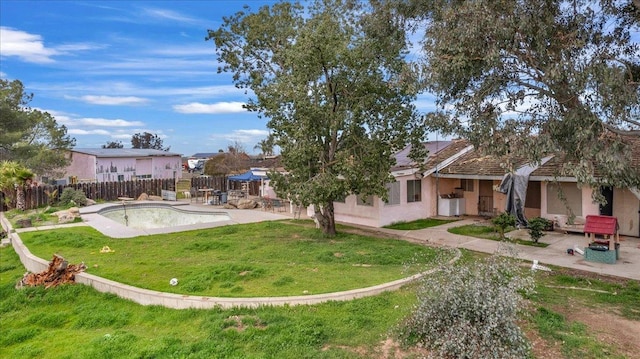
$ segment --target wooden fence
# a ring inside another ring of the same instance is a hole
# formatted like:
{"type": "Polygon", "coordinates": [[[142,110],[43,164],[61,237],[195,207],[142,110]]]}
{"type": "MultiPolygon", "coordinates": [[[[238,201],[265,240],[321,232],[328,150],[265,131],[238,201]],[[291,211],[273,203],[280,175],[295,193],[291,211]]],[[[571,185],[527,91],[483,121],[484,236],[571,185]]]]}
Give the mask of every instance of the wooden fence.
{"type": "Polygon", "coordinates": [[[228,189],[228,181],[226,176],[202,176],[200,177],[193,177],[191,180],[191,187],[194,187],[195,189],[206,188],[210,188],[215,190],[219,190],[222,192],[226,192],[228,189]]]}
{"type": "MultiPolygon", "coordinates": [[[[89,183],[84,183],[64,185],[43,185],[25,188],[25,197],[26,209],[33,209],[45,206],[51,203],[57,202],[65,188],[70,188],[83,191],[86,197],[93,200],[114,201],[121,197],[137,198],[143,193],[150,195],[161,196],[162,190],[176,191],[176,182],[172,179],[147,179],[142,180],[115,182],[89,183]]],[[[191,179],[191,186],[197,188],[211,188],[218,189],[224,192],[227,192],[227,178],[224,176],[216,177],[196,177],[191,179]]],[[[15,193],[4,193],[0,192],[0,210],[7,210],[7,208],[15,208],[16,202],[15,193]]]]}

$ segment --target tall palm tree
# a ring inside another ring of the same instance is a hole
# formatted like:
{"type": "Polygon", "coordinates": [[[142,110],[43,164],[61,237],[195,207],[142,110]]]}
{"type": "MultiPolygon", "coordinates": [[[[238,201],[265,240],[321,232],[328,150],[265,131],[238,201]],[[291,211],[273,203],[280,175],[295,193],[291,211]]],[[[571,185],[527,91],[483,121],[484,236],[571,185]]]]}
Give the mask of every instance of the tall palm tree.
{"type": "Polygon", "coordinates": [[[274,148],[275,144],[275,139],[273,135],[269,134],[266,138],[258,142],[259,143],[254,146],[254,149],[259,149],[264,157],[269,156],[273,155],[274,148]]]}
{"type": "Polygon", "coordinates": [[[34,173],[30,170],[17,162],[11,161],[0,162],[0,188],[5,194],[15,192],[16,204],[16,208],[20,210],[26,210],[25,186],[34,178],[34,173]]]}

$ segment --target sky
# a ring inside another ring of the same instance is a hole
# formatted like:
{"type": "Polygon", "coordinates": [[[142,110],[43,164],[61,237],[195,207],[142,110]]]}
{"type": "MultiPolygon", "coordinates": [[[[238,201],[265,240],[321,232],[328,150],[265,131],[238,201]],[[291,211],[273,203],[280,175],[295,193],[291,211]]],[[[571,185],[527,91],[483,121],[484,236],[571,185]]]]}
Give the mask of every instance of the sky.
{"type": "Polygon", "coordinates": [[[257,143],[268,135],[267,120],[245,110],[241,107],[249,98],[244,89],[236,89],[229,73],[217,73],[218,64],[213,41],[205,41],[208,29],[217,29],[222,23],[222,18],[240,11],[246,3],[254,11],[265,5],[273,5],[275,1],[242,0],[214,1],[43,1],[0,0],[0,77],[10,81],[17,79],[24,84],[26,92],[34,95],[31,107],[50,113],[76,140],[76,148],[99,148],[111,141],[121,141],[125,148],[130,148],[132,134],[147,132],[160,136],[170,151],[187,156],[204,152],[217,152],[237,142],[249,153],[258,154],[257,143]]]}
{"type": "Polygon", "coordinates": [[[26,92],[35,95],[30,106],[48,112],[61,124],[67,127],[69,135],[76,138],[76,148],[98,148],[110,141],[121,141],[126,148],[130,147],[132,134],[147,132],[159,135],[171,151],[187,156],[200,152],[216,152],[238,142],[250,153],[258,153],[254,146],[267,136],[266,120],[241,108],[248,98],[244,90],[235,88],[229,74],[218,74],[214,42],[204,40],[208,29],[217,29],[222,23],[222,18],[240,11],[245,3],[255,10],[274,1],[34,1],[0,0],[0,77],[10,81],[17,79],[24,84],[26,92]]]}

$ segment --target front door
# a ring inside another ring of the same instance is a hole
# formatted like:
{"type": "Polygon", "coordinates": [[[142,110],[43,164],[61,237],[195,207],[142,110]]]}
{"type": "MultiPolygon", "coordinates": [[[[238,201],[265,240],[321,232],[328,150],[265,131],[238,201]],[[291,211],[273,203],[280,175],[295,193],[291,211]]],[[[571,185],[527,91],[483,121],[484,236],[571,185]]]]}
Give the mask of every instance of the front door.
{"type": "Polygon", "coordinates": [[[493,198],[493,181],[489,180],[479,180],[479,190],[478,213],[481,216],[485,216],[490,217],[494,215],[493,198]]]}
{"type": "Polygon", "coordinates": [[[613,214],[613,197],[614,192],[612,187],[602,187],[601,189],[601,193],[605,199],[606,200],[606,204],[601,204],[600,207],[600,215],[612,216],[613,214]]]}

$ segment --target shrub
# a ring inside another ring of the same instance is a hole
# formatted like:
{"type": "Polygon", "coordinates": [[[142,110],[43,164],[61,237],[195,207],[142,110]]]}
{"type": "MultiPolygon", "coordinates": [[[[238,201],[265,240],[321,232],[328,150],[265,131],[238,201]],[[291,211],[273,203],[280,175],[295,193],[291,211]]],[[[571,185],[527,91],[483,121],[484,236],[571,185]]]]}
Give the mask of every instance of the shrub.
{"type": "Polygon", "coordinates": [[[87,199],[83,191],[79,190],[74,190],[73,188],[67,187],[63,191],[60,197],[60,204],[65,207],[72,206],[85,206],[87,203],[87,199]]]}
{"type": "Polygon", "coordinates": [[[497,232],[499,233],[500,239],[505,239],[504,234],[507,228],[515,226],[516,220],[514,216],[506,212],[504,212],[492,219],[492,223],[493,223],[495,227],[497,232]]]}
{"type": "Polygon", "coordinates": [[[407,342],[429,348],[431,357],[445,358],[527,358],[531,347],[523,333],[517,325],[518,316],[524,304],[521,291],[527,292],[533,290],[534,284],[532,276],[525,274],[513,259],[497,253],[481,261],[460,265],[446,264],[434,278],[428,276],[424,278],[418,292],[419,301],[414,311],[403,327],[402,335],[407,342]]]}
{"type": "Polygon", "coordinates": [[[528,221],[528,225],[527,226],[529,235],[536,244],[542,236],[544,236],[543,230],[549,225],[548,221],[543,218],[537,217],[528,221]]]}

